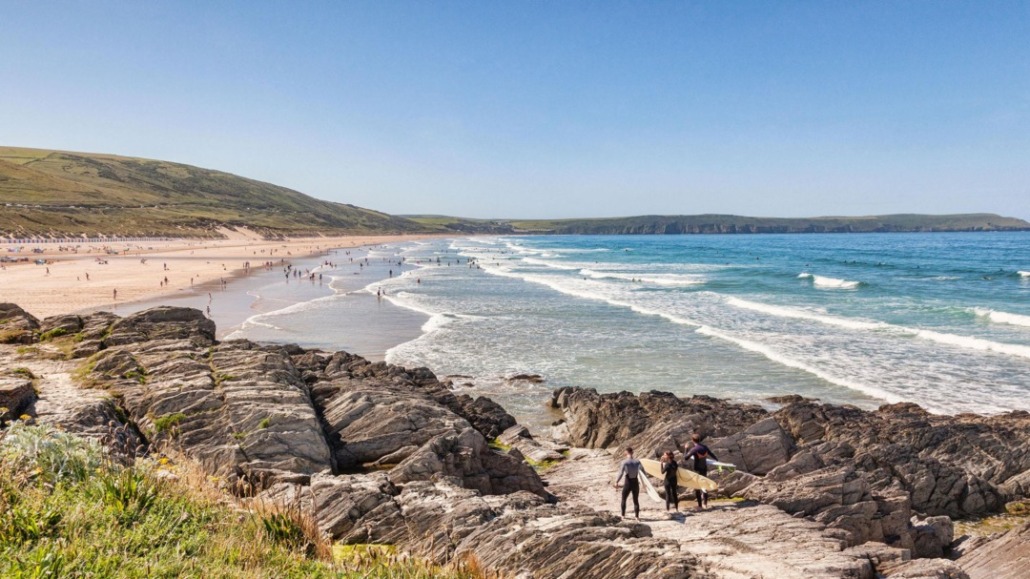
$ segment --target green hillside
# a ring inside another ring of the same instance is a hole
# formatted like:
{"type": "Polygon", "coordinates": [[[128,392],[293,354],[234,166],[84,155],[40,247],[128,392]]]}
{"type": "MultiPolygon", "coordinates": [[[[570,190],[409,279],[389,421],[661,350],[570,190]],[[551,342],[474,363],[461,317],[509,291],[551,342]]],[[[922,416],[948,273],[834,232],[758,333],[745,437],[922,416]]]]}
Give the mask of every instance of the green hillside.
{"type": "Polygon", "coordinates": [[[109,155],[7,147],[0,147],[0,238],[40,236],[59,237],[87,235],[205,237],[219,236],[218,229],[246,227],[268,237],[348,234],[436,232],[470,234],[548,233],[553,234],[791,233],[1030,230],[1030,222],[991,214],[927,215],[910,214],[862,217],[760,218],[730,215],[644,216],[617,218],[548,220],[470,219],[433,215],[398,217],[349,205],[318,200],[294,190],[214,170],[170,162],[109,155]]]}
{"type": "Polygon", "coordinates": [[[718,234],[886,232],[976,231],[1030,230],[1030,223],[1024,220],[983,213],[979,214],[935,215],[906,214],[852,217],[780,218],[761,218],[731,215],[657,216],[642,216],[619,218],[544,220],[484,220],[434,216],[408,216],[413,220],[432,227],[468,233],[577,234],[718,234]]]}
{"type": "Polygon", "coordinates": [[[268,237],[355,233],[395,233],[427,231],[426,225],[355,206],[318,200],[294,190],[222,172],[176,163],[118,156],[20,148],[0,147],[0,237],[91,235],[196,237],[217,235],[217,228],[245,226],[268,237]]]}

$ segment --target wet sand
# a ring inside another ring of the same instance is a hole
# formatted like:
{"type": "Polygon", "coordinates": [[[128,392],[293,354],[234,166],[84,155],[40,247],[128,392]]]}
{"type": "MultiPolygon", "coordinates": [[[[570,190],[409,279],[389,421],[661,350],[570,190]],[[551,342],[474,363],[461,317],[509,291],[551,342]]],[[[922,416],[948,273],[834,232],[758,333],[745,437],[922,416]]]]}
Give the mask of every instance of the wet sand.
{"type": "Polygon", "coordinates": [[[15,302],[37,317],[74,312],[83,313],[106,310],[122,316],[160,305],[191,307],[207,312],[217,325],[219,339],[247,337],[258,341],[293,342],[303,346],[334,350],[343,349],[378,362],[390,347],[418,337],[427,318],[361,290],[387,274],[368,267],[361,275],[338,277],[332,288],[328,277],[322,282],[284,276],[283,269],[287,263],[302,271],[315,269],[325,261],[344,262],[348,251],[353,256],[365,255],[367,248],[385,243],[418,239],[426,236],[378,236],[269,241],[234,235],[229,239],[216,241],[182,240],[141,244],[145,248],[131,250],[125,255],[108,255],[96,247],[80,246],[79,253],[59,252],[55,245],[26,246],[19,254],[6,253],[6,246],[0,247],[2,254],[49,260],[45,266],[31,263],[7,264],[0,272],[0,302],[15,302]],[[335,294],[349,325],[345,340],[314,327],[299,335],[282,334],[268,340],[248,335],[244,325],[249,318],[335,294]],[[31,253],[31,247],[45,247],[44,254],[31,253]],[[116,301],[113,297],[113,289],[119,290],[116,301]],[[262,266],[267,260],[274,263],[269,267],[262,266]]]}
{"type": "Polygon", "coordinates": [[[244,264],[249,261],[252,275],[267,261],[275,263],[324,254],[330,248],[353,248],[406,239],[415,239],[427,236],[361,236],[283,240],[264,240],[243,232],[225,232],[229,238],[221,240],[180,240],[140,243],[80,244],[77,253],[59,251],[56,244],[25,244],[18,253],[7,252],[11,245],[0,245],[0,255],[31,259],[28,263],[5,263],[0,271],[0,301],[16,303],[39,318],[62,313],[92,309],[116,309],[133,302],[177,297],[186,292],[221,286],[222,279],[228,282],[247,274],[244,264]],[[48,260],[47,264],[37,265],[32,262],[37,259],[48,260]],[[44,253],[32,253],[33,248],[41,248],[44,253]]]}

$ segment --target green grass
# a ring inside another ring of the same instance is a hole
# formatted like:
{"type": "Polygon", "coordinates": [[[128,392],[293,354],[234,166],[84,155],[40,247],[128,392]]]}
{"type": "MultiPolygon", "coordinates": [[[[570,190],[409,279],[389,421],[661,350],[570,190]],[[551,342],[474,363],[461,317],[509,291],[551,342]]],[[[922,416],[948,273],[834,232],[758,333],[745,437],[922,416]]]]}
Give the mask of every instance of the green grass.
{"type": "Polygon", "coordinates": [[[446,569],[400,555],[388,546],[332,546],[318,532],[310,519],[297,512],[268,506],[256,508],[227,504],[230,499],[203,482],[198,470],[187,463],[167,465],[167,459],[138,461],[135,467],[123,468],[110,463],[97,445],[46,427],[13,424],[0,442],[0,576],[13,578],[307,578],[411,578],[475,579],[483,576],[473,560],[446,569]],[[161,471],[174,473],[174,477],[157,475],[161,471]]]}
{"type": "Polygon", "coordinates": [[[168,414],[154,419],[154,426],[157,433],[163,433],[169,431],[187,417],[184,413],[177,412],[172,414],[168,414]]]}
{"type": "Polygon", "coordinates": [[[501,442],[496,438],[488,442],[488,447],[495,450],[503,452],[508,452],[512,447],[501,442]]]}
{"type": "Polygon", "coordinates": [[[1021,526],[1030,520],[1030,515],[1022,514],[1001,514],[981,518],[955,521],[955,537],[966,535],[973,536],[990,536],[999,533],[1003,533],[1021,526]]]}
{"type": "Polygon", "coordinates": [[[124,378],[138,381],[141,384],[145,384],[147,376],[145,369],[141,369],[139,370],[131,370],[123,374],[124,378]]]}
{"type": "Polygon", "coordinates": [[[234,380],[237,378],[235,375],[227,373],[215,373],[214,378],[215,384],[219,386],[226,382],[234,380]]]}
{"type": "MultiPolygon", "coordinates": [[[[24,333],[22,330],[0,330],[0,344],[4,344],[11,343],[17,340],[20,340],[24,333]]],[[[2,226],[0,226],[0,232],[3,232],[2,226]]]]}
{"type": "Polygon", "coordinates": [[[0,204],[6,209],[0,213],[0,231],[24,235],[87,235],[108,234],[130,236],[221,237],[216,228],[245,226],[272,236],[328,233],[379,233],[426,232],[430,229],[413,221],[346,204],[318,200],[294,190],[214,170],[161,161],[101,154],[0,147],[0,204]]]}
{"type": "Polygon", "coordinates": [[[562,461],[550,459],[546,459],[541,461],[537,461],[527,457],[525,462],[538,472],[543,473],[557,466],[562,461]]]}
{"type": "Polygon", "coordinates": [[[13,369],[12,368],[11,373],[17,376],[32,380],[36,379],[37,377],[30,369],[23,367],[17,367],[13,369]]]}
{"type": "Polygon", "coordinates": [[[97,385],[98,381],[92,375],[99,353],[93,355],[78,366],[71,374],[72,380],[81,386],[86,387],[93,387],[97,385]]]}
{"type": "Polygon", "coordinates": [[[67,334],[67,330],[60,327],[58,327],[42,333],[39,337],[40,341],[43,342],[51,340],[55,338],[63,336],[67,334]]]}

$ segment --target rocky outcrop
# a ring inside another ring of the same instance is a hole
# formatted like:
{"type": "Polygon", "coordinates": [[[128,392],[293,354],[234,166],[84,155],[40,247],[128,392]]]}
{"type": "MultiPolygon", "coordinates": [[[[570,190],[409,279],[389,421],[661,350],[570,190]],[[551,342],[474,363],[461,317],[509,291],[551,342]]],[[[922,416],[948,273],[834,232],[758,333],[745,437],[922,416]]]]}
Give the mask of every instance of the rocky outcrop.
{"type": "Polygon", "coordinates": [[[41,334],[59,335],[76,334],[82,330],[83,326],[83,320],[81,316],[73,314],[66,314],[47,317],[42,321],[39,329],[41,334]]]}
{"type": "Polygon", "coordinates": [[[1008,494],[1020,491],[1020,485],[1007,483],[1020,480],[1030,468],[1030,413],[1019,411],[988,417],[974,415],[934,416],[914,404],[887,405],[872,413],[850,407],[825,405],[809,400],[798,400],[775,412],[775,419],[805,448],[819,448],[811,444],[828,443],[838,450],[833,455],[837,463],[854,461],[876,489],[899,487],[910,494],[913,508],[922,513],[955,517],[975,516],[999,511],[1006,501],[1021,497],[1008,494]]]}
{"type": "Polygon", "coordinates": [[[37,340],[40,324],[36,318],[15,304],[11,303],[0,303],[0,344],[31,344],[37,340]]]}
{"type": "Polygon", "coordinates": [[[108,391],[147,443],[177,447],[236,492],[251,493],[279,483],[306,484],[318,473],[348,474],[380,469],[398,484],[444,477],[483,494],[506,494],[524,490],[551,501],[538,474],[526,462],[490,448],[485,435],[497,435],[516,421],[498,405],[485,398],[457,397],[427,369],[408,370],[342,353],[309,352],[295,346],[262,346],[245,341],[215,343],[213,323],[196,310],[162,307],[119,318],[105,313],[82,317],[64,316],[49,319],[49,326],[75,332],[76,344],[91,344],[96,351],[76,373],[84,386],[108,391]]]}
{"type": "Polygon", "coordinates": [[[525,426],[515,425],[502,432],[497,441],[502,445],[510,447],[509,453],[516,452],[521,456],[531,461],[538,463],[556,462],[564,459],[569,448],[549,441],[537,441],[525,426]]]}
{"type": "MultiPolygon", "coordinates": [[[[322,530],[340,542],[384,542],[443,563],[471,553],[490,569],[517,577],[753,577],[799,573],[813,577],[872,577],[879,571],[907,577],[962,575],[939,557],[950,553],[953,530],[949,514],[987,512],[1005,500],[1023,497],[1027,484],[1026,412],[992,417],[935,417],[903,404],[868,412],[791,397],[775,412],[700,396],[684,400],[665,393],[599,395],[596,391],[567,388],[556,392],[551,404],[565,416],[556,428],[569,444],[614,450],[632,444],[642,456],[683,446],[694,432],[702,432],[715,453],[748,471],[719,476],[724,489],[751,500],[682,521],[628,522],[610,514],[616,497],[605,477],[588,470],[580,451],[535,438],[492,400],[456,394],[427,369],[405,369],[347,354],[238,341],[216,342],[213,324],[195,309],[159,308],[121,318],[109,313],[49,318],[30,334],[50,333],[47,347],[69,359],[42,360],[42,350],[18,349],[18,362],[40,375],[41,396],[26,412],[104,442],[126,460],[151,448],[171,447],[196,460],[206,472],[243,496],[297,505],[314,515],[322,530]],[[563,463],[567,469],[549,487],[527,463],[563,463]],[[569,500],[577,472],[593,480],[588,494],[569,500]],[[911,563],[910,557],[934,558],[935,563],[911,563]],[[670,535],[661,525],[676,525],[670,535]]],[[[604,473],[612,469],[610,455],[595,450],[604,473]]],[[[14,357],[15,346],[2,346],[0,354],[14,357]]],[[[10,359],[0,358],[0,370],[13,367],[10,359]]],[[[986,546],[965,545],[973,554],[986,546]]]]}
{"type": "Polygon", "coordinates": [[[20,416],[36,400],[36,394],[31,380],[23,377],[14,378],[0,376],[0,424],[20,416]]]}
{"type": "Polygon", "coordinates": [[[917,559],[886,566],[882,570],[884,576],[890,579],[970,579],[970,577],[957,563],[943,559],[917,559]]]}
{"type": "Polygon", "coordinates": [[[768,415],[759,406],[739,405],[705,396],[695,396],[684,400],[672,394],[654,391],[635,395],[628,392],[599,395],[596,390],[567,387],[555,390],[552,396],[551,407],[563,412],[564,418],[556,427],[557,436],[572,445],[587,448],[605,448],[630,445],[636,449],[638,456],[650,456],[674,448],[682,448],[693,432],[704,432],[711,436],[727,436],[749,427],[768,415]]]}
{"type": "Polygon", "coordinates": [[[344,477],[315,476],[308,487],[278,484],[264,493],[266,498],[312,510],[326,533],[344,543],[388,543],[441,563],[474,554],[485,567],[511,577],[576,577],[591,578],[630,577],[699,578],[714,577],[690,553],[682,553],[675,542],[651,538],[647,525],[625,522],[615,516],[584,508],[549,504],[539,496],[525,492],[502,495],[483,495],[446,480],[412,482],[398,487],[385,472],[344,477]]]}
{"type": "Polygon", "coordinates": [[[957,562],[959,566],[972,579],[1018,579],[1027,577],[1030,567],[1030,522],[1026,522],[1021,525],[988,541],[983,542],[962,555],[957,562]]]}
{"type": "Polygon", "coordinates": [[[190,340],[199,347],[214,344],[215,332],[215,324],[200,311],[192,308],[170,307],[166,306],[146,310],[115,321],[110,327],[108,335],[103,338],[104,347],[111,347],[157,340],[190,340]]]}
{"type": "MultiPolygon", "coordinates": [[[[773,505],[789,513],[801,515],[826,525],[849,547],[872,541],[912,550],[915,546],[914,533],[910,520],[913,515],[908,497],[904,492],[885,494],[874,492],[867,480],[852,467],[834,467],[830,466],[803,473],[773,470],[768,476],[756,480],[736,494],[773,505]]],[[[946,543],[936,542],[918,555],[941,557],[943,546],[950,544],[950,539],[946,543]]]]}
{"type": "Polygon", "coordinates": [[[721,461],[733,463],[746,472],[757,475],[763,475],[788,462],[795,447],[795,442],[781,427],[773,417],[766,417],[737,433],[724,437],[711,437],[706,440],[706,444],[721,461]]]}
{"type": "Polygon", "coordinates": [[[1025,498],[1030,467],[1030,413],[1014,412],[996,416],[934,416],[911,404],[887,405],[872,413],[848,406],[831,406],[794,396],[776,400],[784,406],[775,412],[703,397],[680,399],[670,394],[651,392],[636,396],[626,393],[600,395],[593,390],[566,388],[555,391],[551,406],[562,411],[565,419],[555,428],[569,443],[597,448],[635,447],[639,456],[649,456],[668,450],[681,449],[692,433],[701,433],[715,454],[747,471],[720,477],[724,492],[770,504],[826,525],[851,547],[872,541],[908,549],[917,557],[940,557],[948,553],[952,539],[951,517],[976,516],[998,511],[1008,499],[1025,498]]]}

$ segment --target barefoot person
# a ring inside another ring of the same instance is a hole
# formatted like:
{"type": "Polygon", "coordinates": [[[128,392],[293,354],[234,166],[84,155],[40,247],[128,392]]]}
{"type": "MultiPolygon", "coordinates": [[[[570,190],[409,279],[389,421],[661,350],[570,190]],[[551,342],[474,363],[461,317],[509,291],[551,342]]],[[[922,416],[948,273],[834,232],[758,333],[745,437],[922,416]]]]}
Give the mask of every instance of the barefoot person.
{"type": "MultiPolygon", "coordinates": [[[[695,432],[691,437],[691,442],[684,446],[685,451],[684,458],[684,463],[693,457],[693,471],[702,476],[707,476],[707,461],[709,457],[715,460],[719,460],[708,447],[701,443],[701,435],[695,432]]],[[[707,507],[708,499],[708,492],[699,489],[695,489],[695,495],[699,510],[707,507]]]]}
{"type": "Polygon", "coordinates": [[[664,477],[664,482],[666,505],[667,512],[670,506],[674,506],[675,510],[679,511],[678,504],[679,502],[677,485],[678,465],[674,458],[673,451],[668,451],[663,454],[661,461],[661,471],[664,477]]]}
{"type": "Polygon", "coordinates": [[[641,470],[641,462],[633,456],[633,447],[627,447],[625,451],[626,458],[621,464],[619,474],[614,486],[618,490],[620,482],[625,475],[626,481],[621,494],[621,513],[624,518],[626,514],[626,504],[628,496],[632,494],[636,519],[639,519],[639,478],[641,470]]]}

